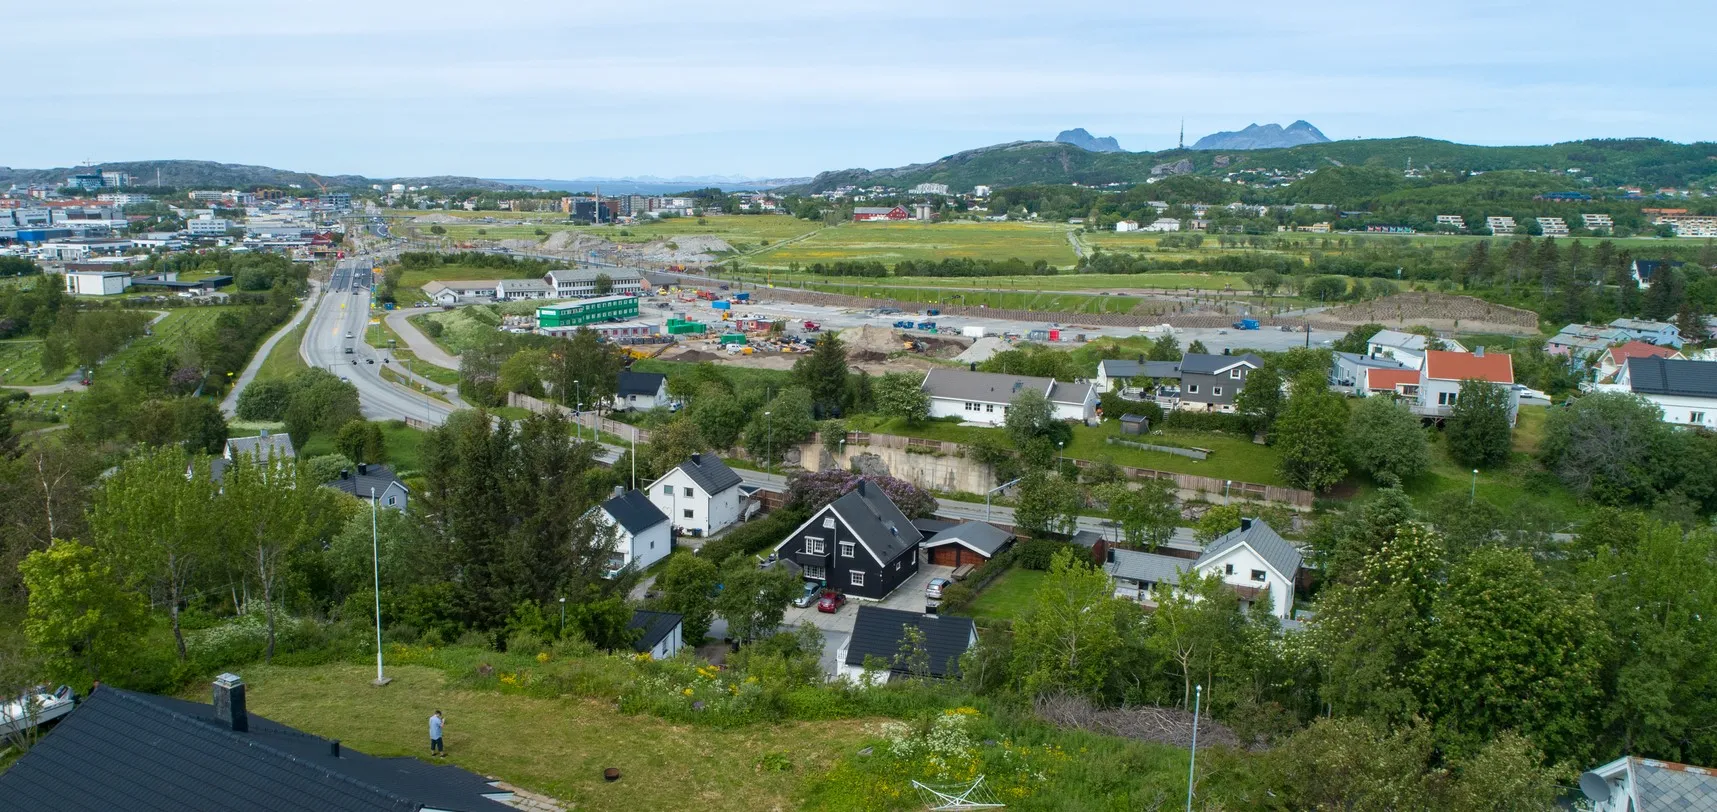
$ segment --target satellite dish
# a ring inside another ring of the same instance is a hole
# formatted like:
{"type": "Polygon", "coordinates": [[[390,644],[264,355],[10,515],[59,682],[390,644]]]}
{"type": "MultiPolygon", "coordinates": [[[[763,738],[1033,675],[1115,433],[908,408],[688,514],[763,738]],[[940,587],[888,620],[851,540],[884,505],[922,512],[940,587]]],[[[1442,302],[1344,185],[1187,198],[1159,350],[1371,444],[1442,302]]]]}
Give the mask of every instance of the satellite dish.
{"type": "Polygon", "coordinates": [[[1581,775],[1579,781],[1580,788],[1587,798],[1595,802],[1604,802],[1611,799],[1611,789],[1608,781],[1596,773],[1588,771],[1581,775]]]}

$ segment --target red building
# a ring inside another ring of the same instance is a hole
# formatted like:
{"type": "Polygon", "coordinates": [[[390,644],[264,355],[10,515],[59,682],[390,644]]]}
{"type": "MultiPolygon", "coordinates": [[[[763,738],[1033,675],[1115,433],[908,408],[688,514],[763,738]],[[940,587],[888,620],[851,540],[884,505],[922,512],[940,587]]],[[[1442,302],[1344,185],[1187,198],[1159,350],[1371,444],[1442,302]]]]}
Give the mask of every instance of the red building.
{"type": "Polygon", "coordinates": [[[905,220],[910,219],[910,214],[902,205],[891,207],[855,207],[853,217],[854,222],[885,220],[905,220]]]}

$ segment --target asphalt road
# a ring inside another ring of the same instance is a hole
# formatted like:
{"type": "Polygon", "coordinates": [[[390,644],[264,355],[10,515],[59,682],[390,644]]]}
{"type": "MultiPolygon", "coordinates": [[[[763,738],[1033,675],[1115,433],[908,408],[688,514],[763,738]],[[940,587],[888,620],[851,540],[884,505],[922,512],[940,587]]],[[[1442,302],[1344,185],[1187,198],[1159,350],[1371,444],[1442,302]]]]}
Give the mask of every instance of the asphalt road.
{"type": "Polygon", "coordinates": [[[430,364],[448,369],[457,370],[461,359],[448,353],[423,334],[417,327],[408,320],[412,315],[440,311],[439,307],[398,309],[387,313],[385,319],[388,326],[403,339],[409,349],[421,360],[430,364]]]}
{"type": "Polygon", "coordinates": [[[359,390],[362,414],[369,419],[414,419],[438,426],[455,410],[454,406],[382,379],[381,370],[391,368],[391,363],[384,363],[387,354],[364,343],[364,330],[368,326],[373,264],[369,258],[355,258],[340,261],[333,272],[326,292],[313,314],[299,352],[307,364],[325,369],[348,380],[359,390]]]}
{"type": "Polygon", "coordinates": [[[319,283],[311,282],[312,289],[309,295],[290,321],[264,342],[238,377],[227,397],[222,401],[221,408],[224,414],[231,416],[235,415],[237,401],[242,391],[252,382],[269,355],[279,342],[300,325],[312,310],[321,292],[319,283]]]}

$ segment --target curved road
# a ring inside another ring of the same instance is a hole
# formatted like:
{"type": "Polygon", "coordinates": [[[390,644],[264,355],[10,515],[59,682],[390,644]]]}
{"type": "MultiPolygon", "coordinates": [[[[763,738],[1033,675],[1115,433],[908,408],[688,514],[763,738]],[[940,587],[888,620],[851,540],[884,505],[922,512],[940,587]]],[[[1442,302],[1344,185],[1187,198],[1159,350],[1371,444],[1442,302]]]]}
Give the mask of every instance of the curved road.
{"type": "Polygon", "coordinates": [[[254,354],[250,361],[238,377],[227,397],[222,401],[221,408],[222,412],[230,417],[236,415],[236,403],[243,389],[252,382],[269,355],[279,342],[300,325],[312,310],[321,292],[320,284],[312,280],[310,293],[289,322],[268,338],[254,354]]]}
{"type": "Polygon", "coordinates": [[[440,307],[425,307],[389,311],[385,317],[386,323],[405,343],[418,359],[433,365],[453,370],[459,370],[460,358],[449,354],[430,339],[408,320],[413,315],[440,311],[440,307]]]}
{"type": "Polygon", "coordinates": [[[329,370],[352,383],[359,391],[362,414],[369,419],[411,419],[433,425],[441,423],[458,407],[382,379],[381,370],[392,367],[383,354],[363,342],[364,329],[368,326],[373,263],[367,257],[341,260],[334,270],[326,293],[312,315],[299,352],[307,364],[329,370]]]}

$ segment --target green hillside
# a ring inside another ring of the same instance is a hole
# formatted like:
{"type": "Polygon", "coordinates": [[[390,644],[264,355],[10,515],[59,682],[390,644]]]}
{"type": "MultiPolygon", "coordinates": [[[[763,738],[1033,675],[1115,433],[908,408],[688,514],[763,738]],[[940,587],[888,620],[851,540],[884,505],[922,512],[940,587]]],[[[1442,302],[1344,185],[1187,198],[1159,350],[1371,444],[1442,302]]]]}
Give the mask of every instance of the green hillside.
{"type": "Polygon", "coordinates": [[[819,192],[844,185],[908,187],[923,182],[945,183],[958,192],[980,184],[996,187],[1036,184],[1082,184],[1135,183],[1150,179],[1152,167],[1189,160],[1196,175],[1219,175],[1243,169],[1302,170],[1337,166],[1405,169],[1410,158],[1417,169],[1460,171],[1534,170],[1562,172],[1577,169],[1603,187],[1632,182],[1654,187],[1698,185],[1717,181],[1717,143],[1680,144],[1654,139],[1601,139],[1540,146],[1485,147],[1421,138],[1340,141],[1283,149],[1236,152],[1178,150],[1130,153],[1093,153],[1071,145],[1049,142],[1020,142],[964,151],[930,163],[878,170],[851,169],[821,173],[807,184],[787,191],[819,192]]]}

